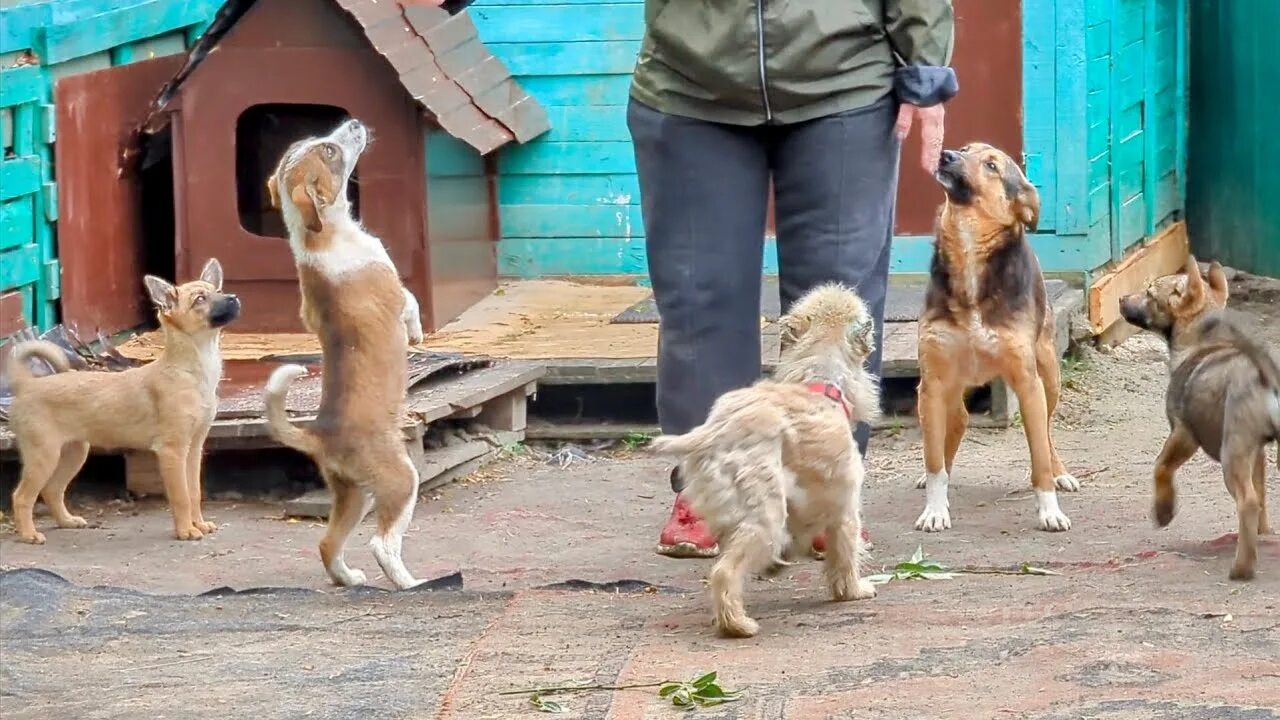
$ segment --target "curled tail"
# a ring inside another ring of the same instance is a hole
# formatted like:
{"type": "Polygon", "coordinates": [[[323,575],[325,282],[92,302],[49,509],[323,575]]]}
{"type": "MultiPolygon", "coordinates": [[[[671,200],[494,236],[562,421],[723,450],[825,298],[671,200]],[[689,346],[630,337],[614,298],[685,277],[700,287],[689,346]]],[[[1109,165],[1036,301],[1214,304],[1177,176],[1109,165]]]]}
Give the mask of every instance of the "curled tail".
{"type": "Polygon", "coordinates": [[[49,363],[58,374],[70,370],[70,364],[63,350],[55,344],[47,341],[39,340],[30,340],[18,344],[14,347],[6,368],[10,382],[15,392],[20,392],[22,387],[29,381],[37,377],[31,373],[27,363],[31,357],[37,357],[49,363]]]}
{"type": "MultiPolygon", "coordinates": [[[[1219,314],[1213,314],[1205,320],[1202,329],[1207,334],[1217,331],[1225,332],[1231,346],[1243,354],[1257,370],[1270,398],[1270,409],[1275,432],[1280,436],[1280,369],[1271,353],[1263,346],[1252,339],[1235,324],[1224,318],[1219,314]]],[[[1278,466],[1280,466],[1280,456],[1278,456],[1278,466]]]]}
{"type": "Polygon", "coordinates": [[[267,424],[270,434],[279,442],[286,446],[313,457],[318,454],[320,447],[319,443],[312,432],[298,428],[289,420],[285,407],[285,401],[289,388],[295,379],[306,374],[306,369],[300,365],[290,364],[279,367],[270,375],[264,391],[267,424]]]}

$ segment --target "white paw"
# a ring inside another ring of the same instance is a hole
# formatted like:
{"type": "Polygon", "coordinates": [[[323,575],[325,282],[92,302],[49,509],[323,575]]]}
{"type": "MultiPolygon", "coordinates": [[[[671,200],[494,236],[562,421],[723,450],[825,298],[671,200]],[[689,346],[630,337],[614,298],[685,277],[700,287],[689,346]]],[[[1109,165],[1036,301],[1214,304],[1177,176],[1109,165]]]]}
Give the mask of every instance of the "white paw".
{"type": "Polygon", "coordinates": [[[916,522],[915,529],[927,532],[939,532],[943,530],[951,528],[951,521],[949,513],[949,509],[945,506],[939,507],[927,506],[916,522]]]}
{"type": "Polygon", "coordinates": [[[335,573],[334,579],[337,584],[346,587],[352,587],[364,585],[367,581],[367,576],[362,570],[347,568],[343,572],[335,573]]]}
{"type": "Polygon", "coordinates": [[[852,599],[857,600],[871,599],[876,597],[877,592],[876,587],[871,581],[864,579],[859,579],[855,585],[852,599]]]}
{"type": "Polygon", "coordinates": [[[1062,532],[1070,529],[1071,521],[1059,507],[1055,491],[1042,491],[1036,490],[1036,500],[1039,529],[1051,532],[1062,532]]]}
{"type": "Polygon", "coordinates": [[[927,485],[928,477],[927,473],[923,473],[916,481],[915,484],[916,489],[925,489],[927,485]]]}
{"type": "Polygon", "coordinates": [[[1077,492],[1080,488],[1080,482],[1072,475],[1068,473],[1058,476],[1055,480],[1055,484],[1058,490],[1066,492],[1077,492]]]}
{"type": "Polygon", "coordinates": [[[938,532],[951,528],[951,519],[949,513],[948,486],[948,475],[944,470],[935,474],[927,474],[925,479],[926,499],[926,505],[923,512],[916,521],[915,529],[929,532],[938,532]]]}

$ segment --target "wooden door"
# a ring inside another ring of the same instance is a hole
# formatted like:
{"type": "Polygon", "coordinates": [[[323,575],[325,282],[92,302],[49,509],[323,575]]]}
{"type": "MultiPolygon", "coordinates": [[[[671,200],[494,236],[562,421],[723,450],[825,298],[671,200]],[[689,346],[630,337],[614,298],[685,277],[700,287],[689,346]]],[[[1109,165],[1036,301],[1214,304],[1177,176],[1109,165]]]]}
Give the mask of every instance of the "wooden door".
{"type": "Polygon", "coordinates": [[[55,87],[57,141],[55,146],[58,189],[57,253],[61,264],[62,321],[83,337],[90,337],[98,330],[109,334],[134,327],[150,319],[142,281],[145,252],[139,175],[118,173],[121,149],[130,132],[141,119],[161,86],[174,75],[184,58],[176,55],[70,76],[58,80],[55,87]]]}

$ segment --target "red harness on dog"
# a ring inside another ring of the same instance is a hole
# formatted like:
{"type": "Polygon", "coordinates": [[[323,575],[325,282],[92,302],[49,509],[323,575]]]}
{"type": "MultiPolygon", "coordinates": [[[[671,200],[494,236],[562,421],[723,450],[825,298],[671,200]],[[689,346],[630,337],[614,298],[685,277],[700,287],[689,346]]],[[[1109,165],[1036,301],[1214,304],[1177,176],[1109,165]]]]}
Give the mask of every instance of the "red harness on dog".
{"type": "Polygon", "coordinates": [[[833,384],[829,383],[810,383],[805,386],[810,390],[823,396],[839,404],[850,422],[854,421],[852,409],[848,402],[846,401],[840,388],[833,384]]]}

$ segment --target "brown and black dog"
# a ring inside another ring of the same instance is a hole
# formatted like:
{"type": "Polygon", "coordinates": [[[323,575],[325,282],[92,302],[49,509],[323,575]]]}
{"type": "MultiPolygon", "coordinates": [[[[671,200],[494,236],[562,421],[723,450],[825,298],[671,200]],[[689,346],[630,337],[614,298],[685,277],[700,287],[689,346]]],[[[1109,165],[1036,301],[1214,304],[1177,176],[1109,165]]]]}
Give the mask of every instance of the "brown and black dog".
{"type": "Polygon", "coordinates": [[[283,365],[270,376],[264,396],[270,431],[278,441],[313,458],[334,496],[327,531],[318,548],[325,568],[335,585],[363,585],[367,576],[346,564],[344,548],[349,538],[371,507],[375,513],[378,528],[369,545],[384,574],[401,590],[418,583],[402,562],[402,540],[415,508],[420,475],[408,456],[401,430],[401,412],[406,393],[408,342],[418,327],[416,305],[402,284],[383,244],[353,218],[347,194],[349,179],[369,141],[366,126],[354,119],[344,122],[328,135],[296,141],[285,152],[267,185],[274,206],[282,210],[298,272],[302,299],[301,314],[304,326],[320,338],[323,366],[320,407],[313,427],[304,430],[290,423],[285,408],[285,397],[292,382],[307,371],[300,365],[283,365]]]}
{"type": "Polygon", "coordinates": [[[1072,523],[1059,507],[1056,490],[1075,491],[1080,485],[1061,462],[1050,436],[1050,422],[1058,400],[1060,383],[1054,324],[1040,267],[1026,234],[1037,226],[1040,196],[1016,163],[1004,152],[985,144],[971,144],[956,150],[943,151],[936,177],[947,196],[939,214],[928,291],[919,324],[920,379],[917,414],[922,428],[926,474],[918,484],[926,489],[926,505],[915,528],[932,532],[951,528],[948,484],[953,462],[969,421],[963,395],[967,389],[1001,377],[1017,395],[1031,458],[1031,477],[1040,529],[1065,532],[1072,523]]]}
{"type": "Polygon", "coordinates": [[[1170,379],[1166,395],[1166,413],[1171,429],[1155,464],[1153,516],[1158,527],[1169,525],[1176,512],[1175,473],[1199,448],[1222,465],[1224,482],[1236,505],[1238,521],[1237,554],[1228,577],[1243,581],[1254,577],[1257,554],[1257,535],[1270,533],[1266,504],[1266,446],[1280,438],[1280,366],[1269,350],[1249,338],[1223,311],[1229,294],[1225,274],[1217,263],[1210,264],[1207,283],[1194,257],[1189,258],[1181,274],[1161,277],[1120,301],[1121,315],[1131,324],[1164,337],[1170,351],[1170,379]]]}

